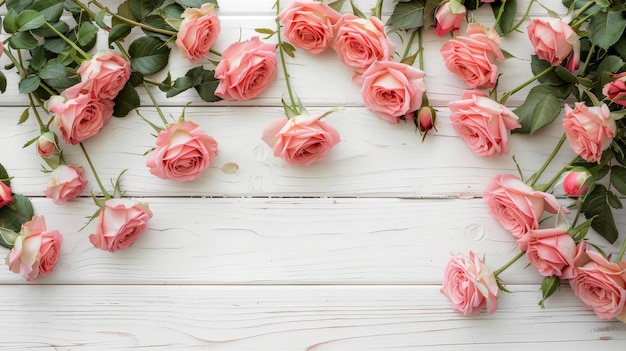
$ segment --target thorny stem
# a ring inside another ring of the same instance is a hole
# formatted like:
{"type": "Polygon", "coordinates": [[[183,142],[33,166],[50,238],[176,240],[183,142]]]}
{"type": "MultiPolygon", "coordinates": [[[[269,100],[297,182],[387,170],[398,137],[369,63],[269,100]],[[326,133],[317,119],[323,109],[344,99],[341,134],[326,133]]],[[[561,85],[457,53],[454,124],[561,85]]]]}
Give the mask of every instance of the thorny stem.
{"type": "Polygon", "coordinates": [[[83,144],[84,143],[79,143],[81,149],[86,159],[99,187],[103,194],[106,199],[111,199],[112,197],[106,190],[103,185],[100,179],[90,158],[83,144]]]}
{"type": "MultiPolygon", "coordinates": [[[[277,33],[276,31],[277,36],[279,52],[281,60],[283,72],[285,77],[286,86],[288,91],[289,99],[290,97],[291,108],[299,114],[300,112],[297,106],[297,104],[293,94],[290,82],[289,75],[286,65],[285,56],[283,48],[283,43],[281,37],[281,25],[279,20],[277,16],[276,20],[277,28],[277,33]]],[[[276,0],[276,12],[278,17],[280,11],[280,0],[276,0]]]]}
{"type": "Polygon", "coordinates": [[[540,177],[545,170],[554,158],[564,143],[566,139],[566,134],[564,133],[561,137],[555,148],[538,171],[533,175],[531,184],[529,185],[532,187],[540,177]]]}
{"type": "Polygon", "coordinates": [[[493,272],[495,277],[497,278],[499,275],[500,274],[507,269],[514,263],[522,257],[525,253],[525,251],[520,251],[517,255],[510,260],[498,269],[493,272]]]}
{"type": "Polygon", "coordinates": [[[151,32],[157,33],[170,36],[176,36],[177,34],[176,32],[162,29],[150,26],[143,23],[137,22],[128,18],[121,16],[114,12],[109,9],[96,0],[90,0],[94,5],[103,10],[109,14],[113,17],[132,26],[136,26],[151,32]]]}

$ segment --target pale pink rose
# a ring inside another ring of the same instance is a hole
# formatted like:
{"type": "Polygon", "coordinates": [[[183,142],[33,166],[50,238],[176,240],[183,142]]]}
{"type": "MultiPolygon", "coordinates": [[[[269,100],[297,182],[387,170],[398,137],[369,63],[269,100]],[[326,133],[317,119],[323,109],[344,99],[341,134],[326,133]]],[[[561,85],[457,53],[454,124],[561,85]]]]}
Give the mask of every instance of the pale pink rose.
{"type": "Polygon", "coordinates": [[[86,60],[82,62],[77,72],[81,77],[81,82],[65,90],[65,96],[69,98],[77,97],[80,94],[89,94],[95,98],[106,99],[113,100],[123,88],[130,77],[131,72],[129,62],[125,60],[119,55],[109,50],[103,50],[94,55],[91,60],[86,60]]]}
{"type": "Polygon", "coordinates": [[[147,204],[141,202],[137,203],[129,200],[115,198],[107,200],[99,215],[96,233],[89,236],[89,240],[95,247],[106,251],[113,252],[125,249],[131,246],[142,232],[143,233],[147,228],[147,222],[153,216],[147,204]]]}
{"type": "Polygon", "coordinates": [[[186,57],[192,64],[203,58],[206,57],[217,38],[221,30],[220,21],[215,11],[215,5],[211,3],[205,3],[199,8],[186,8],[182,15],[183,20],[176,38],[176,44],[183,57],[186,57]]]}
{"type": "Polygon", "coordinates": [[[167,129],[160,131],[156,140],[156,149],[149,154],[146,161],[146,165],[154,175],[162,179],[175,180],[181,182],[185,182],[198,178],[202,173],[207,168],[218,153],[218,145],[214,138],[209,136],[195,123],[188,121],[182,121],[168,125],[167,129]]]}
{"type": "Polygon", "coordinates": [[[618,74],[612,75],[614,80],[604,85],[602,93],[609,98],[611,102],[615,103],[621,106],[626,106],[626,71],[618,74]]]}
{"type": "Polygon", "coordinates": [[[333,41],[333,27],[338,21],[341,16],[341,14],[322,2],[310,0],[294,0],[286,8],[281,11],[278,17],[284,26],[283,32],[288,41],[296,47],[307,51],[313,54],[319,54],[327,49],[333,41]]]}
{"type": "Polygon", "coordinates": [[[491,99],[483,92],[475,90],[467,90],[462,93],[461,100],[449,102],[451,124],[457,133],[477,155],[491,158],[495,155],[499,155],[508,153],[508,131],[521,127],[517,116],[505,106],[491,99]]]}
{"type": "Polygon", "coordinates": [[[576,268],[584,265],[591,261],[591,259],[587,253],[590,246],[588,243],[581,239],[576,246],[576,250],[574,258],[574,264],[569,266],[564,269],[560,278],[563,279],[570,279],[575,276],[576,268]]]}
{"type": "Polygon", "coordinates": [[[443,283],[440,291],[450,299],[454,308],[466,316],[473,316],[479,314],[485,306],[489,314],[493,313],[497,308],[497,299],[499,295],[499,290],[496,279],[493,273],[485,264],[474,252],[470,251],[468,256],[452,256],[445,269],[443,283]]]}
{"type": "Polygon", "coordinates": [[[12,202],[13,202],[12,193],[11,188],[7,185],[4,182],[0,181],[0,208],[12,202]]]}
{"type": "Polygon", "coordinates": [[[547,193],[534,190],[516,176],[511,174],[504,174],[502,175],[496,175],[488,184],[483,193],[483,198],[489,209],[490,213],[494,219],[514,236],[518,239],[530,231],[537,229],[544,210],[553,213],[557,214],[560,208],[563,213],[570,212],[560,206],[553,195],[547,193]]]}
{"type": "Polygon", "coordinates": [[[309,165],[324,158],[328,153],[340,140],[339,134],[333,127],[321,120],[324,115],[311,116],[307,115],[301,115],[288,119],[280,118],[273,121],[264,129],[262,139],[265,142],[273,149],[274,156],[282,158],[289,165],[309,165]]]}
{"type": "Polygon", "coordinates": [[[493,88],[498,78],[498,66],[495,64],[496,60],[504,61],[504,56],[499,46],[500,38],[494,29],[486,30],[482,25],[474,23],[470,23],[467,28],[467,37],[459,36],[444,43],[440,50],[448,70],[460,77],[469,87],[474,88],[480,87],[485,88],[493,88]]]}
{"type": "Polygon", "coordinates": [[[40,156],[45,157],[52,156],[55,152],[59,151],[58,138],[55,133],[49,131],[41,134],[36,143],[37,152],[40,156]]]}
{"type": "Polygon", "coordinates": [[[580,298],[586,308],[592,309],[597,316],[604,320],[610,320],[616,318],[626,322],[626,313],[625,309],[626,295],[626,262],[613,263],[606,260],[601,254],[591,251],[586,252],[591,261],[581,266],[574,269],[574,276],[569,281],[575,295],[580,298]]]}
{"type": "Polygon", "coordinates": [[[578,68],[580,61],[580,48],[579,37],[567,23],[557,18],[547,18],[543,19],[535,18],[530,23],[527,28],[527,32],[536,54],[541,59],[549,62],[552,66],[556,66],[563,62],[571,54],[570,64],[568,63],[568,70],[573,71],[578,68]]]}
{"type": "Polygon", "coordinates": [[[418,128],[421,133],[426,133],[431,129],[435,128],[436,116],[436,111],[433,107],[429,106],[424,106],[419,109],[417,117],[418,119],[417,123],[418,128]]]}
{"type": "Polygon", "coordinates": [[[55,96],[50,99],[47,104],[49,111],[54,114],[54,120],[65,142],[75,145],[98,133],[104,125],[105,122],[112,116],[114,103],[111,100],[95,98],[88,94],[80,94],[76,97],[71,99],[66,99],[61,96],[55,96]]]}
{"type": "Polygon", "coordinates": [[[576,244],[565,228],[558,228],[535,229],[528,232],[519,239],[517,243],[520,250],[525,251],[528,262],[535,267],[542,276],[554,276],[561,277],[567,267],[573,266],[576,253],[576,244]]]}
{"type": "Polygon", "coordinates": [[[47,197],[53,200],[54,203],[58,205],[63,205],[69,200],[76,198],[82,193],[88,183],[84,176],[85,170],[81,167],[73,165],[60,165],[50,173],[48,185],[44,192],[47,197]]]}
{"type": "Polygon", "coordinates": [[[417,68],[401,63],[390,61],[376,61],[362,74],[363,81],[361,89],[361,96],[366,107],[374,112],[382,118],[392,123],[398,123],[401,117],[414,112],[420,108],[422,101],[422,97],[426,89],[424,81],[425,73],[417,68]]]}
{"type": "Polygon", "coordinates": [[[221,80],[214,94],[225,100],[235,100],[240,101],[252,99],[257,96],[266,89],[276,76],[277,70],[276,45],[262,42],[259,37],[256,36],[246,41],[232,43],[222,54],[222,58],[215,70],[215,78],[221,80]]]}
{"type": "Polygon", "coordinates": [[[593,177],[590,172],[583,168],[579,170],[574,170],[566,172],[563,178],[562,186],[565,193],[569,196],[581,196],[585,194],[588,190],[590,186],[594,181],[593,177]]]}
{"type": "Polygon", "coordinates": [[[436,26],[434,33],[440,36],[453,32],[458,34],[461,25],[466,13],[466,9],[462,2],[458,0],[451,0],[443,3],[439,6],[435,14],[436,26]]]}
{"type": "Polygon", "coordinates": [[[603,104],[600,106],[587,106],[582,102],[576,102],[573,110],[569,105],[565,105],[565,116],[563,119],[562,124],[570,146],[578,155],[588,162],[599,162],[603,151],[609,147],[616,132],[616,124],[607,105],[603,104]]]}
{"type": "Polygon", "coordinates": [[[47,275],[52,272],[59,258],[63,237],[57,230],[49,231],[46,228],[45,220],[43,216],[34,216],[31,220],[23,224],[21,231],[7,257],[6,262],[11,272],[18,273],[22,275],[27,281],[33,281],[37,279],[39,275],[47,275]]]}
{"type": "Polygon", "coordinates": [[[368,19],[359,18],[351,14],[344,14],[340,19],[335,26],[335,41],[332,45],[333,49],[337,52],[339,59],[346,65],[355,71],[360,73],[364,71],[373,63],[377,61],[386,61],[392,58],[395,46],[388,38],[385,32],[384,25],[377,17],[372,16],[368,19]]]}

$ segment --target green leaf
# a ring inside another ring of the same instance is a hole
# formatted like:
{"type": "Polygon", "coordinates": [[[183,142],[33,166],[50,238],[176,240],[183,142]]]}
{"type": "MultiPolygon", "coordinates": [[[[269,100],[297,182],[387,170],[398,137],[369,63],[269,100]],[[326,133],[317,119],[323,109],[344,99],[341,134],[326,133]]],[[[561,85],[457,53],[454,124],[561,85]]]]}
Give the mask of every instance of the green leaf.
{"type": "MultiPolygon", "coordinates": [[[[51,29],[47,26],[42,26],[42,27],[32,30],[31,29],[31,33],[41,37],[47,38],[51,38],[58,37],[58,34],[51,29]]],[[[63,21],[59,21],[52,24],[52,25],[58,32],[65,33],[69,32],[70,29],[68,24],[63,21]]]]}
{"type": "Polygon", "coordinates": [[[367,18],[363,12],[357,7],[353,0],[350,0],[350,4],[354,15],[360,18],[367,18]]]}
{"type": "Polygon", "coordinates": [[[607,190],[607,203],[613,208],[617,209],[621,209],[624,207],[623,206],[620,200],[614,193],[609,190],[607,190]]]}
{"type": "Polygon", "coordinates": [[[560,100],[551,94],[552,88],[545,85],[539,85],[532,88],[524,103],[513,111],[519,117],[519,121],[522,126],[520,128],[513,130],[513,133],[532,134],[542,127],[554,120],[559,115],[561,107],[560,100]]]}
{"type": "Polygon", "coordinates": [[[340,12],[342,8],[346,2],[346,0],[337,0],[330,3],[328,3],[328,6],[337,11],[340,12]]]}
{"type": "Polygon", "coordinates": [[[137,20],[142,21],[154,10],[162,5],[163,1],[143,0],[129,0],[130,8],[131,13],[137,20]]]}
{"type": "Polygon", "coordinates": [[[28,50],[36,48],[39,44],[37,40],[33,37],[31,33],[27,32],[20,32],[9,37],[9,43],[12,48],[28,50]]]}
{"type": "Polygon", "coordinates": [[[169,87],[166,92],[166,97],[169,98],[177,95],[195,86],[193,79],[187,76],[177,78],[174,82],[174,85],[169,87]]]}
{"type": "Polygon", "coordinates": [[[30,201],[27,197],[17,194],[13,194],[13,201],[10,205],[1,207],[0,210],[0,223],[3,223],[3,227],[15,232],[19,232],[23,223],[31,220],[34,214],[34,210],[30,201]]]}
{"type": "Polygon", "coordinates": [[[18,13],[14,9],[10,9],[4,18],[3,27],[6,32],[11,34],[16,33],[18,29],[17,22],[18,13]]]}
{"type": "Polygon", "coordinates": [[[0,245],[1,245],[9,249],[13,247],[15,242],[19,236],[19,234],[12,230],[5,228],[0,227],[0,245]]]}
{"type": "MultiPolygon", "coordinates": [[[[552,66],[549,62],[541,59],[536,55],[531,55],[531,69],[533,74],[537,75],[541,73],[552,66]]],[[[565,82],[561,79],[559,77],[554,70],[546,74],[540,78],[539,77],[539,82],[554,85],[562,85],[567,82],[565,82]]]]}
{"type": "Polygon", "coordinates": [[[158,39],[153,37],[141,37],[141,38],[134,40],[129,47],[129,53],[131,57],[131,68],[145,75],[156,73],[167,66],[170,49],[165,43],[158,39]]]}
{"type": "Polygon", "coordinates": [[[626,26],[626,21],[620,11],[609,11],[607,12],[599,12],[592,16],[589,22],[588,28],[591,42],[595,45],[606,50],[607,49],[619,40],[626,26]]]}
{"type": "Polygon", "coordinates": [[[205,3],[212,3],[217,6],[217,0],[207,0],[209,1],[203,0],[176,0],[176,4],[177,3],[185,7],[192,7],[199,8],[205,3]]]}
{"type": "Polygon", "coordinates": [[[0,180],[6,185],[10,187],[10,178],[6,169],[1,163],[0,166],[0,180]]]}
{"type": "Polygon", "coordinates": [[[621,57],[626,57],[626,36],[621,36],[617,43],[616,43],[613,47],[621,57]]]}
{"type": "Polygon", "coordinates": [[[503,12],[498,25],[497,30],[500,34],[505,35],[509,34],[513,29],[516,16],[517,7],[516,0],[508,0],[500,2],[492,2],[491,5],[492,11],[495,17],[497,18],[501,6],[504,6],[503,12]]]}
{"type": "Polygon", "coordinates": [[[118,117],[122,117],[126,116],[129,112],[135,109],[140,106],[140,99],[138,94],[135,88],[131,84],[127,82],[122,90],[118,94],[114,100],[115,104],[114,109],[113,116],[118,117]]]}
{"type": "Polygon", "coordinates": [[[282,42],[282,49],[289,57],[294,58],[295,58],[295,51],[296,51],[295,47],[291,44],[287,42],[282,42]]]}
{"type": "Polygon", "coordinates": [[[88,45],[90,43],[95,40],[98,32],[98,28],[90,22],[82,22],[78,30],[77,35],[77,40],[79,45],[84,46],[88,45]]]}
{"type": "Polygon", "coordinates": [[[58,0],[38,0],[32,5],[31,9],[39,12],[44,15],[46,21],[52,23],[57,22],[60,18],[63,12],[63,2],[58,0]]]}
{"type": "Polygon", "coordinates": [[[20,81],[18,85],[19,91],[22,94],[26,94],[30,93],[34,91],[39,87],[40,79],[37,75],[31,74],[20,81]]]}
{"type": "Polygon", "coordinates": [[[0,92],[2,93],[6,92],[7,85],[7,81],[6,77],[2,71],[0,71],[0,92]]]}
{"type": "Polygon", "coordinates": [[[6,0],[6,5],[7,9],[16,11],[18,13],[30,8],[33,6],[33,0],[6,0]]]}
{"type": "Polygon", "coordinates": [[[45,66],[39,74],[40,78],[44,80],[50,87],[62,89],[72,86],[76,84],[80,81],[79,77],[75,75],[70,75],[65,66],[65,65],[57,60],[59,59],[55,58],[48,61],[45,66]]]}
{"type": "Polygon", "coordinates": [[[565,68],[564,67],[559,65],[554,68],[554,72],[559,78],[561,80],[566,83],[571,84],[577,83],[578,82],[576,76],[574,75],[565,68]]]}
{"type": "Polygon", "coordinates": [[[64,51],[68,46],[68,45],[63,39],[59,38],[51,38],[44,41],[43,46],[47,50],[56,54],[58,54],[64,51]]]}
{"type": "Polygon", "coordinates": [[[586,197],[583,203],[582,212],[588,218],[593,218],[592,221],[591,226],[595,231],[609,242],[614,243],[618,237],[618,232],[612,212],[607,200],[608,195],[606,187],[600,184],[596,184],[594,188],[586,197]]]}
{"type": "Polygon", "coordinates": [[[27,31],[38,28],[45,24],[46,20],[43,14],[39,12],[32,10],[25,10],[18,14],[16,23],[18,28],[17,31],[20,32],[27,31]]]}
{"type": "MultiPolygon", "coordinates": [[[[133,15],[130,9],[130,5],[129,0],[126,0],[120,4],[117,9],[117,13],[119,16],[133,20],[136,20],[133,15]]],[[[113,17],[111,21],[113,27],[114,26],[124,23],[123,21],[114,17],[113,17]]]]}
{"type": "Polygon", "coordinates": [[[131,31],[131,27],[127,24],[123,23],[122,24],[118,24],[112,27],[110,31],[109,32],[108,41],[109,45],[115,41],[121,41],[129,35],[131,31]]]}
{"type": "MultiPolygon", "coordinates": [[[[155,28],[171,31],[176,31],[176,29],[169,25],[165,20],[165,19],[158,15],[149,15],[144,21],[145,24],[155,28]]],[[[165,41],[170,40],[171,36],[153,32],[147,30],[143,30],[144,34],[155,37],[160,38],[165,41]]]]}
{"type": "Polygon", "coordinates": [[[611,174],[610,178],[612,186],[618,191],[622,194],[626,195],[626,168],[617,166],[611,166],[611,174]]]}
{"type": "Polygon", "coordinates": [[[560,278],[555,276],[547,276],[549,277],[544,277],[541,284],[542,298],[539,303],[541,308],[545,308],[544,304],[545,300],[554,294],[560,287],[560,278]]]}
{"type": "Polygon", "coordinates": [[[425,4],[421,1],[413,1],[409,2],[397,3],[392,14],[387,22],[387,25],[400,29],[412,29],[421,27],[424,25],[423,16],[425,4]]]}
{"type": "Polygon", "coordinates": [[[214,71],[210,70],[204,70],[201,66],[190,70],[185,75],[195,80],[195,88],[199,95],[201,99],[207,102],[211,102],[220,101],[222,98],[215,96],[215,91],[218,86],[220,81],[214,77],[214,71]]]}
{"type": "Polygon", "coordinates": [[[176,19],[180,20],[183,12],[184,12],[184,8],[181,5],[173,3],[175,4],[171,4],[164,7],[159,10],[160,15],[166,19],[176,19]]]}
{"type": "Polygon", "coordinates": [[[612,73],[616,73],[621,70],[625,63],[619,56],[613,55],[608,55],[599,63],[597,71],[601,73],[608,72],[612,73]]]}
{"type": "Polygon", "coordinates": [[[29,108],[26,108],[21,115],[18,121],[18,124],[22,124],[28,120],[29,116],[29,108]]]}
{"type": "Polygon", "coordinates": [[[42,47],[40,46],[30,51],[32,57],[31,58],[29,62],[28,68],[33,69],[31,70],[37,71],[41,70],[46,63],[48,59],[48,54],[46,50],[42,47]]]}

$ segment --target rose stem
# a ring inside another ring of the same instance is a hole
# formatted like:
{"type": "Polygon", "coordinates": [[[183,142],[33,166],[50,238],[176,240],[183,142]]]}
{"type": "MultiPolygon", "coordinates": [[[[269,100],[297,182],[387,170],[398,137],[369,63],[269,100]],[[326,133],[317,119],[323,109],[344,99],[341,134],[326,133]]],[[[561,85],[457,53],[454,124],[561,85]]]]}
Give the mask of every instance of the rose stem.
{"type": "MultiPolygon", "coordinates": [[[[291,107],[299,116],[300,112],[293,94],[287,69],[283,47],[283,43],[281,37],[281,25],[279,20],[276,16],[277,32],[277,36],[279,52],[281,60],[282,67],[289,96],[291,104],[291,107]]],[[[280,0],[276,0],[276,12],[277,16],[280,14],[280,0]]]]}
{"type": "Polygon", "coordinates": [[[66,36],[61,33],[48,22],[46,20],[45,24],[56,34],[73,48],[86,59],[89,60],[93,57],[90,55],[83,50],[75,43],[67,38],[66,36]]]}
{"type": "Polygon", "coordinates": [[[112,197],[106,190],[103,185],[100,179],[90,158],[82,142],[80,143],[79,144],[81,149],[86,159],[99,187],[103,194],[106,199],[111,199],[112,197]]]}
{"type": "Polygon", "coordinates": [[[500,268],[493,272],[495,277],[496,277],[511,266],[514,263],[522,257],[525,253],[524,251],[520,251],[518,254],[502,266],[500,268]]]}
{"type": "Polygon", "coordinates": [[[530,185],[532,187],[536,182],[554,158],[558,152],[565,141],[566,139],[566,135],[564,132],[559,141],[552,152],[546,160],[538,171],[531,177],[532,181],[530,185]]]}
{"type": "Polygon", "coordinates": [[[552,65],[533,77],[529,79],[510,91],[510,92],[504,94],[504,96],[500,99],[499,103],[501,104],[505,104],[509,97],[524,88],[531,83],[549,73],[553,70],[553,69],[552,65]]]}
{"type": "Polygon", "coordinates": [[[154,105],[154,106],[165,126],[167,129],[168,123],[161,109],[149,87],[147,83],[148,82],[142,81],[143,85],[146,91],[154,105]]]}
{"type": "Polygon", "coordinates": [[[92,0],[91,3],[108,13],[113,17],[117,19],[130,25],[139,27],[148,31],[165,35],[172,36],[172,37],[177,35],[177,32],[161,29],[144,24],[119,15],[113,12],[105,6],[100,3],[96,0],[92,0]]]}
{"type": "Polygon", "coordinates": [[[626,239],[625,239],[622,244],[619,252],[616,257],[615,262],[618,262],[622,260],[624,253],[625,255],[626,249],[626,239]]]}
{"type": "Polygon", "coordinates": [[[548,183],[544,185],[539,189],[537,190],[545,192],[549,190],[560,177],[571,165],[573,163],[578,159],[578,155],[576,155],[573,159],[562,168],[548,183]]]}

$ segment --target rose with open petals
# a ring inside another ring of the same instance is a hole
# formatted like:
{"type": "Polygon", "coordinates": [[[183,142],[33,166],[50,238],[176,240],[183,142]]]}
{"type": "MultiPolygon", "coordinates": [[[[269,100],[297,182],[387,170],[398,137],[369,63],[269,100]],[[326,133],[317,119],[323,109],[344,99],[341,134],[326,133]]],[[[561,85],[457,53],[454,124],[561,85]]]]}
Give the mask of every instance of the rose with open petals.
{"type": "Polygon", "coordinates": [[[504,56],[499,46],[500,38],[494,29],[486,30],[482,25],[474,23],[470,23],[467,28],[467,37],[459,36],[444,43],[440,50],[446,66],[448,70],[460,77],[469,87],[474,88],[480,87],[485,88],[493,88],[498,78],[498,66],[495,64],[496,60],[504,61],[504,56]]]}
{"type": "Polygon", "coordinates": [[[565,228],[558,228],[535,229],[529,231],[519,239],[517,243],[520,250],[525,251],[528,262],[535,267],[542,276],[554,276],[561,277],[566,268],[574,265],[574,261],[576,253],[576,244],[565,228]]]}
{"type": "Polygon", "coordinates": [[[50,173],[49,178],[48,187],[43,191],[47,198],[51,198],[55,204],[62,205],[68,201],[77,197],[82,193],[88,183],[84,176],[85,170],[81,167],[73,165],[60,165],[50,173]]]}
{"type": "Polygon", "coordinates": [[[181,16],[183,19],[175,42],[182,56],[187,58],[192,64],[207,56],[212,46],[218,37],[221,29],[220,21],[215,11],[215,5],[211,3],[205,3],[199,8],[188,7],[181,16]]]}
{"type": "Polygon", "coordinates": [[[376,61],[362,75],[363,80],[361,92],[365,107],[371,110],[384,119],[392,123],[398,123],[401,117],[418,110],[422,103],[422,97],[426,89],[424,81],[425,73],[417,68],[401,63],[390,61],[376,61]]]}
{"type": "Polygon", "coordinates": [[[217,142],[213,138],[209,136],[195,123],[188,121],[182,121],[168,125],[167,129],[160,131],[156,140],[156,149],[149,154],[146,161],[146,165],[150,170],[151,173],[162,179],[175,180],[181,182],[185,182],[198,178],[202,173],[207,168],[218,153],[217,142]]]}
{"type": "Polygon", "coordinates": [[[276,49],[275,45],[261,42],[260,38],[255,36],[248,40],[241,42],[236,42],[229,46],[222,54],[222,58],[215,71],[215,78],[220,80],[219,84],[214,94],[226,100],[235,100],[240,101],[252,99],[257,96],[266,89],[275,77],[277,72],[277,66],[276,49]]]}
{"type": "Polygon", "coordinates": [[[0,181],[0,208],[12,202],[13,202],[12,193],[11,188],[7,185],[4,182],[0,181]]]}
{"type": "Polygon", "coordinates": [[[473,316],[479,314],[485,306],[489,314],[493,313],[497,308],[497,299],[499,295],[499,290],[496,279],[493,273],[476,254],[470,251],[468,256],[452,256],[445,269],[443,284],[440,291],[449,298],[454,308],[458,310],[465,316],[473,316]]]}
{"type": "Polygon", "coordinates": [[[462,22],[465,17],[466,9],[461,0],[450,0],[445,2],[444,2],[438,7],[436,13],[435,11],[436,27],[434,33],[440,36],[447,34],[450,32],[458,33],[462,22]]]}
{"type": "Polygon", "coordinates": [[[522,181],[517,176],[510,174],[496,175],[488,184],[483,193],[483,197],[493,218],[514,236],[518,239],[530,231],[537,229],[544,210],[557,214],[560,208],[562,212],[567,213],[568,211],[560,206],[553,195],[548,193],[537,191],[522,181]]]}
{"type": "Polygon", "coordinates": [[[321,120],[324,114],[315,116],[301,115],[288,119],[280,118],[273,121],[264,129],[262,138],[273,150],[274,156],[282,158],[289,165],[309,165],[324,158],[328,153],[340,140],[339,134],[333,127],[321,120]]]}
{"type": "Polygon", "coordinates": [[[152,213],[149,209],[148,205],[144,203],[136,203],[126,199],[120,199],[114,198],[106,201],[99,215],[96,233],[89,236],[89,240],[95,247],[106,251],[113,252],[130,247],[136,240],[147,228],[147,222],[152,217],[152,213]]]}
{"type": "Polygon", "coordinates": [[[626,71],[618,74],[612,75],[612,77],[614,80],[604,85],[602,93],[610,99],[610,101],[621,106],[626,106],[626,71]]]}
{"type": "Polygon", "coordinates": [[[477,155],[491,158],[495,155],[504,154],[508,153],[508,131],[517,128],[521,126],[516,115],[505,106],[491,99],[483,92],[475,90],[469,90],[462,93],[461,100],[449,102],[449,106],[451,114],[450,119],[452,125],[456,132],[477,155]]]}
{"type": "Polygon", "coordinates": [[[102,128],[107,120],[112,117],[114,102],[107,99],[100,99],[89,94],[79,94],[77,97],[70,99],[57,95],[50,98],[47,103],[48,109],[54,116],[54,120],[65,142],[75,145],[98,133],[102,128]]]}
{"type": "Polygon", "coordinates": [[[576,102],[573,110],[569,105],[565,105],[565,116],[563,119],[562,124],[570,146],[578,155],[588,162],[600,162],[602,152],[609,147],[616,132],[616,124],[607,105],[603,104],[600,106],[587,106],[582,102],[576,102]]]}
{"type": "Polygon", "coordinates": [[[110,99],[114,99],[123,88],[130,77],[131,72],[129,62],[125,60],[119,55],[109,50],[105,50],[99,52],[90,59],[82,62],[77,72],[81,77],[81,82],[65,90],[65,97],[72,98],[78,96],[80,93],[89,94],[95,98],[110,99]]]}
{"type": "Polygon", "coordinates": [[[307,0],[296,0],[291,2],[288,6],[281,11],[278,17],[283,24],[284,28],[283,33],[290,43],[296,47],[307,51],[313,54],[320,54],[330,46],[333,41],[333,27],[338,21],[341,16],[341,14],[322,2],[307,0]]]}
{"type": "Polygon", "coordinates": [[[539,58],[549,62],[553,67],[558,65],[571,55],[572,57],[566,68],[570,71],[577,69],[580,63],[580,44],[578,35],[575,32],[567,23],[558,18],[541,19],[537,18],[531,21],[527,28],[527,32],[536,53],[539,58]]]}
{"type": "Polygon", "coordinates": [[[21,274],[27,281],[33,281],[37,279],[39,275],[48,275],[53,271],[59,258],[63,237],[57,230],[49,231],[46,228],[45,220],[43,216],[34,216],[31,220],[23,224],[20,233],[6,259],[6,263],[9,267],[10,271],[21,274]]]}

